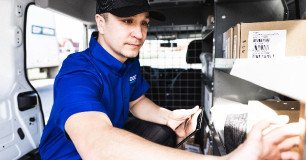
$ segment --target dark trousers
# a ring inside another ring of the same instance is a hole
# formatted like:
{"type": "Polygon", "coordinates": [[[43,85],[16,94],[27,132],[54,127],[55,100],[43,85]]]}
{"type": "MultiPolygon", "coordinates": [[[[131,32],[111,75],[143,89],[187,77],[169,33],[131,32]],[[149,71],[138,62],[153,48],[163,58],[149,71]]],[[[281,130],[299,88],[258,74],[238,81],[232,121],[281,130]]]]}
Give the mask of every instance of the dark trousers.
{"type": "Polygon", "coordinates": [[[159,144],[171,147],[175,147],[176,145],[176,135],[174,131],[169,127],[167,126],[154,123],[146,121],[144,121],[134,117],[130,117],[127,122],[124,126],[123,128],[126,130],[136,134],[146,139],[159,144]]]}

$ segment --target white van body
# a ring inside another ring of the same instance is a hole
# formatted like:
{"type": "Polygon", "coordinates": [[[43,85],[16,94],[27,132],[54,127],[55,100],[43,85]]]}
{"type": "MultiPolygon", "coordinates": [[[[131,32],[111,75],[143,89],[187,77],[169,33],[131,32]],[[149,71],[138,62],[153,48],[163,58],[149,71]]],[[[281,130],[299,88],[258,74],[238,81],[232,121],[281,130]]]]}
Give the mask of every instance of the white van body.
{"type": "Polygon", "coordinates": [[[26,5],[34,1],[24,0],[20,1],[14,0],[0,0],[0,13],[1,17],[0,26],[0,48],[1,52],[0,57],[0,63],[2,67],[0,69],[0,117],[0,160],[6,160],[17,159],[38,147],[44,124],[38,96],[34,91],[25,77],[25,69],[24,50],[25,46],[24,39],[24,20],[26,5]]]}

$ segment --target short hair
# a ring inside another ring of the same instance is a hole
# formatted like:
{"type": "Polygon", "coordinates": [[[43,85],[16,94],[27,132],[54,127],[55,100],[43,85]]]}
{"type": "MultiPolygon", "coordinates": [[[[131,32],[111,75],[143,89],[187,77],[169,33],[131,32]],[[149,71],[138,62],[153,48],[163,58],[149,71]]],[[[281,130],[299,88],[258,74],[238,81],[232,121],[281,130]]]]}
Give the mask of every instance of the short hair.
{"type": "Polygon", "coordinates": [[[105,20],[106,22],[108,19],[109,13],[104,13],[100,14],[105,20]]]}

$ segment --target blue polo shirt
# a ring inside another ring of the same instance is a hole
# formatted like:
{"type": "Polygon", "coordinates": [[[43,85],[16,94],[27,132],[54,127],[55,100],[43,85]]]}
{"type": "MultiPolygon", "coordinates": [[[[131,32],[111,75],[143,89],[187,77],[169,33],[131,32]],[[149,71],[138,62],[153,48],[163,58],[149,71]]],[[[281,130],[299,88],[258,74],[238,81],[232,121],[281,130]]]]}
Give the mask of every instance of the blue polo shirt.
{"type": "Polygon", "coordinates": [[[139,61],[136,59],[129,59],[124,63],[122,63],[109,54],[97,41],[97,31],[92,36],[87,50],[69,55],[63,63],[62,67],[55,80],[54,87],[54,102],[48,123],[47,124],[44,129],[39,148],[39,151],[42,159],[81,159],[77,151],[72,142],[66,134],[64,127],[66,120],[72,115],[76,113],[90,111],[96,111],[105,113],[109,117],[114,127],[122,128],[127,119],[129,111],[129,102],[136,100],[148,90],[149,86],[148,84],[141,75],[139,61]]]}

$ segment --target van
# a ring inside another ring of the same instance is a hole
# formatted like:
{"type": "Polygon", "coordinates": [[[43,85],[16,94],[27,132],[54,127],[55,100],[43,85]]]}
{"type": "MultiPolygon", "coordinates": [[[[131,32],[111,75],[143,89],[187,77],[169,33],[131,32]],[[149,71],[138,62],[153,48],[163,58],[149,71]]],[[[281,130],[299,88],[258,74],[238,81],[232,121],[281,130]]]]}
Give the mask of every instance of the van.
{"type": "MultiPolygon", "coordinates": [[[[224,108],[217,108],[226,104],[231,104],[229,108],[231,115],[237,106],[245,107],[249,102],[271,100],[284,102],[293,101],[295,113],[300,113],[306,100],[305,93],[306,88],[304,72],[305,64],[305,57],[296,57],[292,59],[273,60],[273,66],[267,74],[261,66],[268,65],[262,60],[245,60],[225,59],[223,52],[225,43],[223,39],[224,32],[239,23],[295,20],[306,19],[306,0],[213,0],[149,0],[151,6],[156,10],[163,12],[166,16],[166,22],[151,21],[147,39],[139,54],[139,59],[143,76],[150,83],[150,89],[145,95],[159,105],[171,110],[178,109],[188,109],[198,104],[203,110],[202,116],[198,120],[197,132],[186,139],[179,148],[200,154],[221,155],[226,154],[243,142],[243,138],[236,135],[223,125],[230,123],[225,118],[218,118],[216,115],[226,116],[224,108]],[[237,143],[232,144],[228,141],[234,138],[238,138],[237,143]],[[287,72],[281,73],[272,71],[280,68],[287,72]],[[282,83],[267,83],[278,80],[282,83]],[[229,132],[231,136],[226,136],[224,132],[229,132]],[[288,64],[285,68],[280,64],[288,64]],[[220,119],[224,122],[216,122],[220,119]]],[[[83,36],[84,44],[87,44],[91,33],[97,30],[94,19],[96,2],[92,0],[59,0],[0,0],[0,62],[1,66],[0,71],[0,160],[23,159],[40,159],[38,149],[41,136],[52,107],[53,95],[53,81],[61,65],[59,54],[60,47],[56,38],[57,33],[53,16],[46,10],[69,16],[79,21],[83,24],[84,29],[79,31],[83,36]],[[45,84],[34,84],[34,79],[49,79],[45,84]],[[35,18],[29,16],[29,12],[41,15],[35,18]],[[34,10],[32,6],[39,7],[34,10]]],[[[245,113],[240,112],[240,118],[246,118],[245,113]]],[[[305,153],[302,149],[301,154],[305,153]]]]}

